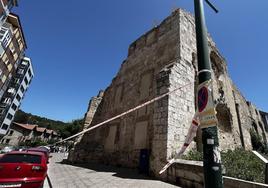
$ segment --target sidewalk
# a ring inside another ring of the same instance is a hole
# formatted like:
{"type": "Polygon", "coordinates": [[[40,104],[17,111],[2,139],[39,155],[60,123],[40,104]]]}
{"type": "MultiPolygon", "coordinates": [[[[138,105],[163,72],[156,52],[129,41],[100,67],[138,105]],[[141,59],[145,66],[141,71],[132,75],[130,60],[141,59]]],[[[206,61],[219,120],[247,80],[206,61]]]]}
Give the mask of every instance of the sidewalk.
{"type": "Polygon", "coordinates": [[[131,169],[119,168],[109,166],[93,164],[88,165],[84,166],[74,166],[66,164],[61,163],[65,155],[61,153],[57,154],[52,154],[53,157],[50,160],[47,180],[45,181],[44,188],[86,188],[90,187],[97,188],[173,188],[177,187],[173,185],[157,180],[152,180],[145,176],[138,174],[135,170],[131,169]]]}

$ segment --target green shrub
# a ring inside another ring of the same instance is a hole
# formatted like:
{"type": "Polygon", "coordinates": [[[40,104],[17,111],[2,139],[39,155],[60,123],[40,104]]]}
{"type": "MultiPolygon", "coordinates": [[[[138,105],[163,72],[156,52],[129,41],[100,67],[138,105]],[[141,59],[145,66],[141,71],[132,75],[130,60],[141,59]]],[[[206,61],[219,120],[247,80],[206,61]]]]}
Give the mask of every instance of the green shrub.
{"type": "MultiPolygon", "coordinates": [[[[245,180],[257,182],[264,183],[264,176],[265,164],[259,159],[250,151],[246,151],[243,149],[237,149],[233,150],[229,150],[225,152],[221,152],[222,163],[224,166],[226,171],[225,175],[228,176],[245,180]]],[[[203,153],[197,151],[191,150],[187,155],[183,156],[183,159],[189,160],[193,160],[202,161],[203,155],[203,153]]]]}
{"type": "Polygon", "coordinates": [[[233,151],[229,150],[227,152],[223,152],[221,153],[223,164],[226,170],[226,176],[228,176],[246,180],[251,181],[264,183],[264,176],[265,164],[259,159],[250,151],[246,151],[242,149],[237,149],[233,151]]]}
{"type": "Polygon", "coordinates": [[[47,142],[45,142],[39,139],[38,139],[33,142],[31,142],[31,147],[35,147],[48,145],[47,142]]]}
{"type": "Polygon", "coordinates": [[[49,145],[48,144],[48,143],[41,140],[42,139],[37,139],[34,141],[21,142],[17,145],[21,146],[34,147],[49,145]]]}
{"type": "Polygon", "coordinates": [[[199,161],[203,161],[203,153],[196,150],[191,150],[186,154],[188,155],[184,155],[183,154],[182,159],[189,160],[199,161]]]}

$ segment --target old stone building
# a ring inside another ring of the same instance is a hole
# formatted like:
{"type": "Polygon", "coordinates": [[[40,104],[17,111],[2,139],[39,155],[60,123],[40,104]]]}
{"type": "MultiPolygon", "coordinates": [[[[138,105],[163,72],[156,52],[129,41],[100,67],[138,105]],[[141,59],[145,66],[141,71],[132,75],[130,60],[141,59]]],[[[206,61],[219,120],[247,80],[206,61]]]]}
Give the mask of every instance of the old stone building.
{"type": "MultiPolygon", "coordinates": [[[[112,122],[91,132],[86,133],[79,139],[69,157],[69,161],[78,162],[96,161],[131,167],[138,167],[140,160],[140,153],[145,148],[149,153],[149,167],[152,174],[157,175],[161,168],[183,143],[195,111],[195,92],[198,84],[197,78],[196,46],[194,17],[185,11],[179,9],[174,12],[159,25],[142,36],[130,45],[127,59],[123,62],[119,71],[108,88],[96,98],[91,100],[87,114],[85,128],[92,126],[121,113],[162,94],[182,86],[188,85],[156,102],[112,122]]],[[[249,131],[252,127],[266,142],[266,134],[260,114],[254,105],[246,100],[231,80],[228,74],[226,61],[220,54],[214,42],[209,36],[210,55],[213,69],[213,89],[214,99],[218,103],[217,107],[219,126],[220,145],[221,149],[233,149],[237,147],[243,147],[251,150],[251,140],[249,131]]],[[[200,130],[192,146],[201,149],[200,130]]]]}

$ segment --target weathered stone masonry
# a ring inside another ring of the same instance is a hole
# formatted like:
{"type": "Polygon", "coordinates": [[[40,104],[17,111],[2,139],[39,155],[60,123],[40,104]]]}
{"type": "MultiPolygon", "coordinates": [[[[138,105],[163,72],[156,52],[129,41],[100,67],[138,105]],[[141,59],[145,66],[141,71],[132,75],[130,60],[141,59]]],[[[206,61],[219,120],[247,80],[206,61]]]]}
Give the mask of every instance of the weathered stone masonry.
{"type": "Polygon", "coordinates": [[[85,119],[84,125],[84,129],[88,128],[90,125],[94,117],[96,111],[100,103],[101,103],[104,92],[102,91],[100,91],[97,97],[92,97],[89,103],[87,113],[85,115],[84,121],[85,119]]]}
{"type": "MultiPolygon", "coordinates": [[[[96,124],[134,107],[159,95],[191,82],[194,84],[183,88],[160,100],[137,111],[127,115],[91,132],[84,134],[78,141],[69,156],[69,160],[75,162],[82,162],[93,161],[130,167],[138,167],[139,161],[140,149],[150,149],[150,172],[155,175],[166,162],[178,149],[182,144],[187,133],[190,123],[195,111],[195,98],[194,94],[198,85],[196,77],[197,68],[194,18],[188,13],[180,9],[175,11],[159,25],[141,37],[130,45],[127,59],[123,63],[118,73],[104,93],[102,97],[98,96],[97,105],[89,106],[86,118],[85,128],[96,124]]],[[[245,100],[229,77],[225,60],[220,54],[210,36],[209,41],[213,71],[213,92],[217,106],[219,125],[220,149],[233,149],[237,147],[251,148],[249,129],[253,127],[266,140],[266,134],[261,117],[255,106],[245,100]]],[[[200,132],[198,131],[195,144],[190,145],[202,150],[200,132]]]]}

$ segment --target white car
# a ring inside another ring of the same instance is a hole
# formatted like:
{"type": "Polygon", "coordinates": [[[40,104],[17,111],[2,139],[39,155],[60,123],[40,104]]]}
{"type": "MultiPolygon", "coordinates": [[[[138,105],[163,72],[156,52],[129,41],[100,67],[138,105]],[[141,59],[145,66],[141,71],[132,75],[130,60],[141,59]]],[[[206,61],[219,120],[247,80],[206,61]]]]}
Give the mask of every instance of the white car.
{"type": "Polygon", "coordinates": [[[11,146],[8,146],[4,147],[1,151],[1,153],[7,153],[13,151],[15,148],[11,146]]]}

